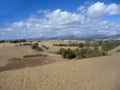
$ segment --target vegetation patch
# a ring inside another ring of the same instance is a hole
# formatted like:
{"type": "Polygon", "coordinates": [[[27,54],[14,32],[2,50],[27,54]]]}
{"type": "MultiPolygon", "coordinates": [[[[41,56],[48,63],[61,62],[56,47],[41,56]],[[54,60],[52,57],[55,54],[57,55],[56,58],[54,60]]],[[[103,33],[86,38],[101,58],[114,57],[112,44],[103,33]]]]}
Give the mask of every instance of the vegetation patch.
{"type": "Polygon", "coordinates": [[[56,53],[62,55],[63,58],[72,59],[76,57],[74,51],[69,48],[68,49],[60,48],[60,50],[56,53]]]}
{"type": "Polygon", "coordinates": [[[104,56],[108,55],[107,52],[102,49],[100,50],[96,47],[95,47],[92,49],[88,47],[84,47],[86,48],[81,48],[80,50],[80,48],[73,50],[69,49],[71,48],[66,49],[62,48],[56,53],[62,55],[63,58],[71,59],[76,58],[80,59],[87,58],[100,56],[104,56]]]}
{"type": "Polygon", "coordinates": [[[43,48],[47,50],[50,48],[45,45],[42,45],[43,48]]]}
{"type": "Polygon", "coordinates": [[[42,51],[44,50],[40,47],[39,47],[38,43],[34,43],[31,47],[33,48],[31,49],[34,49],[38,51],[42,51]]]}
{"type": "Polygon", "coordinates": [[[117,50],[117,52],[120,52],[120,50],[117,50]]]}
{"type": "Polygon", "coordinates": [[[46,57],[48,55],[39,54],[35,54],[33,55],[28,55],[22,56],[25,58],[36,57],[45,56],[46,57]]]}
{"type": "Polygon", "coordinates": [[[88,41],[86,42],[86,46],[91,47],[89,46],[93,47],[96,46],[100,46],[106,51],[112,50],[114,48],[120,46],[120,40],[112,40],[104,41],[100,40],[102,41],[88,41]]]}
{"type": "Polygon", "coordinates": [[[67,46],[71,47],[75,46],[81,48],[85,46],[85,44],[83,43],[72,43],[64,44],[61,43],[57,44],[53,44],[53,46],[67,46]]]}

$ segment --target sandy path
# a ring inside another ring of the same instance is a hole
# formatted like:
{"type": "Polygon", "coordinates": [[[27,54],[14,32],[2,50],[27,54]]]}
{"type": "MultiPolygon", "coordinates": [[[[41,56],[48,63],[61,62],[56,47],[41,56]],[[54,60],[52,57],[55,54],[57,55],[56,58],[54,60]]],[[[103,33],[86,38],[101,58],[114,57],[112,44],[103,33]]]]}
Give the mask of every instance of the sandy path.
{"type": "Polygon", "coordinates": [[[47,65],[36,67],[29,68],[25,69],[16,70],[3,72],[0,73],[0,90],[120,90],[120,55],[113,55],[115,56],[110,56],[102,57],[87,59],[72,61],[67,61],[59,62],[47,65]]]}

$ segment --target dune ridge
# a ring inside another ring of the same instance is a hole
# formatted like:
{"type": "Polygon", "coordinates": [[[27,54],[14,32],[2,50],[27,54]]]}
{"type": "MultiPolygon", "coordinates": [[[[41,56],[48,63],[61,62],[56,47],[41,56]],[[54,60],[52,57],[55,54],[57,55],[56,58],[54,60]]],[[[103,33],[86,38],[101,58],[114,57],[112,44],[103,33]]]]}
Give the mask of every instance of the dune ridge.
{"type": "Polygon", "coordinates": [[[101,57],[86,59],[72,61],[68,61],[58,62],[52,64],[35,67],[22,69],[10,71],[1,72],[0,75],[0,90],[120,90],[120,69],[119,71],[120,65],[120,55],[112,55],[114,56],[109,56],[101,57]]]}

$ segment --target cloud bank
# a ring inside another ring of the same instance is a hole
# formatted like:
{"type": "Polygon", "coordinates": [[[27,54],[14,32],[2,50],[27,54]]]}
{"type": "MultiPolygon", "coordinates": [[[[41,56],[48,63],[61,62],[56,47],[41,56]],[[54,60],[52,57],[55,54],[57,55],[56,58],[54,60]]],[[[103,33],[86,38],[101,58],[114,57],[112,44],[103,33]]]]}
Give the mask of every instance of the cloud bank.
{"type": "Polygon", "coordinates": [[[28,38],[49,38],[56,37],[69,36],[86,37],[99,35],[103,35],[107,36],[116,35],[120,34],[120,18],[118,21],[102,19],[103,18],[107,16],[111,19],[111,17],[119,16],[120,14],[120,5],[118,4],[113,3],[111,4],[105,4],[102,2],[97,2],[93,4],[88,6],[83,5],[77,8],[75,12],[70,12],[59,9],[53,10],[55,11],[45,10],[40,10],[35,14],[30,17],[24,21],[15,22],[10,25],[9,27],[3,28],[0,29],[0,39],[11,39],[28,38]],[[42,13],[43,17],[41,19],[41,15],[42,13]]]}
{"type": "Polygon", "coordinates": [[[120,5],[114,3],[107,5],[102,2],[98,2],[96,3],[95,3],[92,5],[88,7],[88,9],[87,13],[90,17],[97,18],[107,15],[119,15],[120,13],[120,5]]]}

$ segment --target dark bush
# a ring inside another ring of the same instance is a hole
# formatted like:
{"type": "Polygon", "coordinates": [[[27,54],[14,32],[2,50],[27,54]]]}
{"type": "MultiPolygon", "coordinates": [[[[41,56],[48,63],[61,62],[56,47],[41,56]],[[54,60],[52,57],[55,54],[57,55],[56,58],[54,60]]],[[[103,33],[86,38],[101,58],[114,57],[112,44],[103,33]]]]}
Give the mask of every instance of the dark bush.
{"type": "Polygon", "coordinates": [[[37,49],[39,47],[38,43],[33,43],[32,48],[33,49],[37,49]]]}
{"type": "Polygon", "coordinates": [[[7,42],[5,40],[1,40],[0,43],[2,43],[7,42]]]}
{"type": "Polygon", "coordinates": [[[85,44],[84,43],[80,43],[79,42],[78,47],[81,48],[85,47],[85,44]]]}
{"type": "Polygon", "coordinates": [[[72,59],[76,57],[74,51],[70,49],[66,49],[62,48],[57,52],[57,54],[61,54],[63,58],[72,59]]]}
{"type": "Polygon", "coordinates": [[[57,54],[61,54],[61,55],[67,50],[63,48],[59,48],[61,49],[57,52],[57,54]]]}
{"type": "Polygon", "coordinates": [[[39,47],[38,43],[33,43],[31,47],[33,48],[31,49],[34,49],[38,51],[42,51],[44,50],[40,47],[39,47]]]}
{"type": "Polygon", "coordinates": [[[53,46],[68,46],[65,44],[60,43],[58,44],[53,44],[53,46]]]}
{"type": "Polygon", "coordinates": [[[19,39],[17,40],[9,40],[10,43],[15,43],[26,42],[26,40],[24,39],[19,39]]]}
{"type": "Polygon", "coordinates": [[[66,49],[64,53],[62,53],[62,57],[64,58],[71,59],[75,58],[76,56],[74,52],[75,51],[70,50],[72,49],[67,49],[67,51],[66,49]]]}

